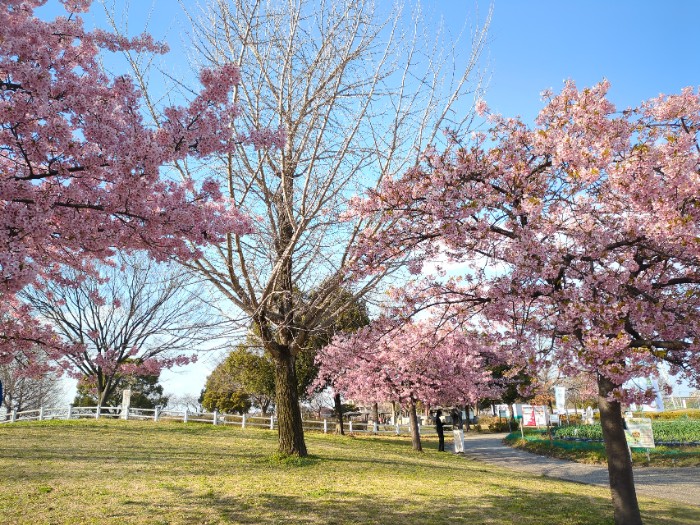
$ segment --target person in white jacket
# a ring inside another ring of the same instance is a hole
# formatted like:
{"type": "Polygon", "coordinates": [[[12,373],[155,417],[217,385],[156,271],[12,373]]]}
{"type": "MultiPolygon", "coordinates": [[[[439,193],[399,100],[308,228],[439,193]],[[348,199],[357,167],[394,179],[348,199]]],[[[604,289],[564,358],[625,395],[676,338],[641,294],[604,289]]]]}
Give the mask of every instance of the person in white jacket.
{"type": "Polygon", "coordinates": [[[464,439],[463,424],[461,414],[457,408],[453,408],[451,412],[452,426],[454,442],[454,453],[456,454],[464,452],[464,439]]]}

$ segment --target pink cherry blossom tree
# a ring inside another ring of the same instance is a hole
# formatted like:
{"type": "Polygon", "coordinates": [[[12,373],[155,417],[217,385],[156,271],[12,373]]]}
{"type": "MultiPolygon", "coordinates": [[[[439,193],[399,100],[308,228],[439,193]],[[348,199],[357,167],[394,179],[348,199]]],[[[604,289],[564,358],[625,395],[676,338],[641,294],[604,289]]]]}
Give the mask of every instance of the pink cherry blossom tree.
{"type": "Polygon", "coordinates": [[[131,250],[144,249],[159,261],[174,257],[186,259],[199,255],[196,246],[221,240],[230,232],[241,234],[251,230],[249,221],[220,196],[218,185],[207,179],[196,185],[192,180],[176,183],[161,176],[161,167],[172,161],[232,151],[237,143],[255,140],[255,136],[233,135],[229,126],[238,113],[228,96],[240,77],[232,65],[200,72],[201,90],[188,106],[166,108],[164,123],[157,131],[146,126],[141,118],[141,95],[128,76],[110,77],[100,65],[99,54],[109,51],[141,50],[160,53],[166,50],[146,35],[128,39],[100,30],[86,31],[77,13],[89,9],[90,0],[62,1],[68,15],[46,23],[33,14],[45,0],[1,0],[0,7],[0,210],[0,363],[8,362],[18,350],[29,353],[37,342],[58,355],[66,349],[17,299],[16,294],[39,277],[63,281],[62,267],[91,273],[93,261],[109,259],[117,249],[131,250]]]}
{"type": "Polygon", "coordinates": [[[408,408],[414,450],[422,451],[415,405],[420,401],[426,405],[458,405],[475,404],[479,398],[493,397],[495,389],[483,358],[485,348],[479,335],[437,328],[427,321],[397,325],[385,319],[351,334],[340,334],[316,356],[319,369],[318,382],[323,385],[330,383],[336,391],[353,400],[371,402],[379,400],[396,401],[408,408]]]}
{"type": "Polygon", "coordinates": [[[505,350],[514,361],[535,369],[545,360],[553,360],[564,374],[590,373],[596,377],[616,523],[642,523],[623,431],[620,403],[652,394],[626,387],[629,379],[657,374],[658,366],[664,363],[697,385],[700,356],[698,349],[700,282],[700,249],[698,224],[700,96],[690,88],[676,95],[659,97],[620,112],[607,98],[608,82],[581,91],[570,81],[559,95],[545,94],[547,103],[532,129],[518,120],[491,116],[491,132],[473,135],[468,143],[456,138],[446,152],[428,151],[422,163],[356,205],[365,214],[385,214],[391,225],[378,236],[373,232],[359,248],[366,268],[382,267],[389,260],[408,255],[414,257],[413,272],[420,272],[422,260],[442,254],[469,267],[464,277],[418,285],[399,294],[406,310],[437,304],[452,312],[449,318],[467,318],[476,309],[499,328],[505,350]]]}

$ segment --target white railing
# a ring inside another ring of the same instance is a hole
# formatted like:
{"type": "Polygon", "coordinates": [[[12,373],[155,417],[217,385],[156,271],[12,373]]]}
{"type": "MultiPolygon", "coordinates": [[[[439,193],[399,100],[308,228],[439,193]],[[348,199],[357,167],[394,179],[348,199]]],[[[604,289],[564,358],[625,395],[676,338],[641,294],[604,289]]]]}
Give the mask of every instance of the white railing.
{"type": "MultiPolygon", "coordinates": [[[[65,408],[43,408],[18,412],[14,410],[7,414],[0,424],[20,422],[52,420],[91,419],[109,418],[113,419],[163,421],[181,421],[185,423],[201,423],[217,425],[235,425],[245,428],[261,428],[275,430],[277,421],[274,416],[220,414],[216,411],[212,412],[177,411],[164,409],[143,409],[131,408],[124,410],[120,407],[75,407],[71,405],[65,408]]],[[[344,430],[349,433],[361,433],[383,435],[403,435],[410,434],[410,425],[365,423],[351,420],[344,423],[344,430]]],[[[336,430],[336,420],[322,419],[324,420],[302,420],[304,431],[329,433],[336,430]]],[[[419,433],[424,434],[435,434],[433,426],[419,426],[419,433]]]]}

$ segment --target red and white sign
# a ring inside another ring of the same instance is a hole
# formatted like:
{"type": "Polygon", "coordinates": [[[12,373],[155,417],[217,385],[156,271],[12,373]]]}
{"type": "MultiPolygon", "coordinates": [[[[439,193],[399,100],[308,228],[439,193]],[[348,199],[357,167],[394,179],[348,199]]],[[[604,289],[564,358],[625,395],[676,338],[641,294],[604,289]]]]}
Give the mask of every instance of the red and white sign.
{"type": "Polygon", "coordinates": [[[547,426],[547,408],[543,406],[522,405],[522,416],[523,426],[528,427],[532,427],[547,426]]]}

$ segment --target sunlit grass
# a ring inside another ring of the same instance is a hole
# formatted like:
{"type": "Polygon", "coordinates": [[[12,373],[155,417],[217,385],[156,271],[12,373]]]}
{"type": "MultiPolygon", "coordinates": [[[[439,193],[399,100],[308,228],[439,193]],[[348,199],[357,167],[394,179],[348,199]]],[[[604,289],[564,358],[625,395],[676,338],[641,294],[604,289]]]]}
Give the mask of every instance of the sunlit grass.
{"type": "MultiPolygon", "coordinates": [[[[455,523],[498,524],[612,524],[612,511],[608,489],[551,480],[513,472],[446,453],[437,453],[435,443],[428,440],[425,453],[413,453],[408,438],[343,437],[308,433],[307,443],[311,456],[303,459],[279,457],[276,453],[276,432],[196,424],[106,421],[74,421],[4,425],[0,427],[0,523],[162,523],[339,524],[343,523],[442,524],[455,523]]],[[[700,508],[684,506],[675,502],[640,498],[646,524],[700,523],[700,508]]]]}

